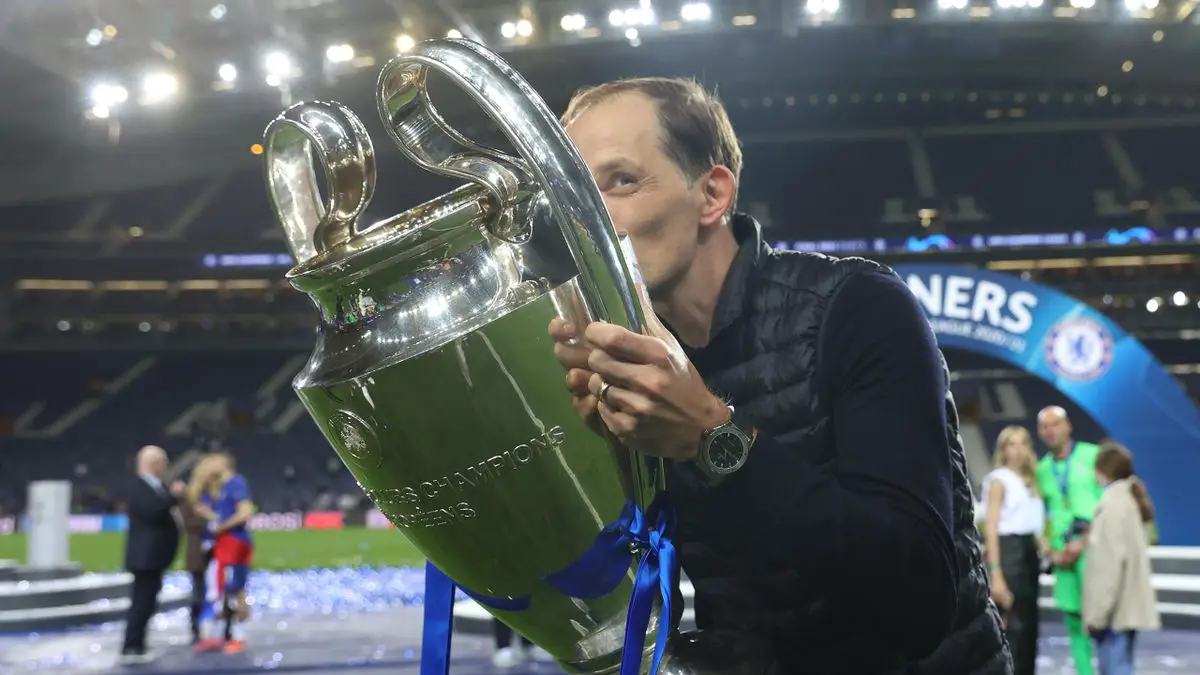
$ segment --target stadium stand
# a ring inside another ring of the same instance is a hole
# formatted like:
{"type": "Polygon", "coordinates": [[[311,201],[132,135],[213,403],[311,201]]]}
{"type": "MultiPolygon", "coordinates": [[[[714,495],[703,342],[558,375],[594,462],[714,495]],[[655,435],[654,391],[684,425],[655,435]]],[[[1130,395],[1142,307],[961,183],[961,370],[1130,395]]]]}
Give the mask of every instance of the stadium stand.
{"type": "MultiPolygon", "coordinates": [[[[233,450],[258,489],[265,510],[284,511],[307,508],[322,490],[353,491],[353,483],[290,391],[290,379],[308,355],[299,351],[257,350],[135,352],[45,352],[0,354],[0,370],[29,386],[0,390],[0,427],[9,430],[0,459],[0,495],[9,495],[13,502],[0,506],[18,512],[24,485],[32,480],[55,479],[77,480],[83,486],[113,490],[128,473],[132,453],[144,443],[160,443],[175,455],[219,443],[233,450]]],[[[1107,436],[1104,430],[1046,383],[1012,371],[998,371],[986,358],[950,351],[948,358],[956,373],[953,389],[966,419],[973,410],[985,444],[975,450],[990,459],[992,440],[1006,424],[1022,424],[1032,429],[1037,410],[1048,404],[1064,405],[1072,415],[1080,438],[1098,440],[1107,436]]],[[[1195,353],[1190,342],[1166,341],[1155,347],[1167,363],[1183,363],[1195,353]]],[[[1193,395],[1200,395],[1200,374],[1180,377],[1193,395]]]]}
{"type": "MultiPolygon", "coordinates": [[[[298,354],[286,352],[241,352],[231,351],[129,356],[121,354],[51,353],[0,356],[0,369],[33,382],[34,387],[0,397],[0,408],[12,433],[0,462],[0,493],[20,498],[29,480],[72,479],[80,486],[115,491],[128,476],[133,451],[146,443],[160,443],[176,456],[190,450],[208,450],[216,443],[235,452],[242,462],[242,470],[259,488],[258,498],[264,511],[287,511],[308,507],[322,489],[350,490],[353,484],[337,461],[330,472],[331,451],[290,392],[290,378],[302,363],[298,354]],[[222,378],[209,377],[212,372],[222,372],[222,378]]],[[[8,510],[19,510],[20,504],[7,505],[8,510]]]]}
{"type": "MultiPolygon", "coordinates": [[[[1195,169],[1162,148],[1179,147],[1200,134],[1200,127],[1143,128],[1113,131],[1043,129],[1039,127],[968,125],[813,133],[775,143],[776,133],[746,142],[746,172],[741,204],[762,204],[771,219],[808,237],[843,237],[850,229],[858,233],[905,235],[923,232],[917,210],[936,208],[935,226],[951,230],[974,229],[993,233],[1124,227],[1152,220],[1186,225],[1200,210],[1194,195],[1200,188],[1195,169]]],[[[82,240],[96,237],[115,249],[128,246],[131,251],[182,238],[196,244],[282,247],[256,171],[247,171],[94,199],[0,207],[0,222],[8,224],[0,240],[48,240],[61,235],[82,240]]],[[[381,157],[380,180],[387,189],[378,191],[370,211],[378,217],[396,213],[448,190],[454,184],[425,174],[394,157],[381,157]]],[[[735,122],[752,128],[772,110],[739,111],[734,109],[735,122]]]]}

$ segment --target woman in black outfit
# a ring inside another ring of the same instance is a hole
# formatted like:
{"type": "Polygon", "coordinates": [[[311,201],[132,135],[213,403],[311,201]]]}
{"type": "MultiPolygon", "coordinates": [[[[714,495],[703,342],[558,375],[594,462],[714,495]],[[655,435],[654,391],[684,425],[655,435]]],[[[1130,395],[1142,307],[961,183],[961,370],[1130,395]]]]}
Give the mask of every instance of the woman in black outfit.
{"type": "MultiPolygon", "coordinates": [[[[194,465],[186,499],[180,501],[186,532],[185,555],[185,566],[192,578],[192,595],[190,607],[190,616],[193,645],[200,641],[202,611],[206,600],[207,582],[206,575],[212,559],[212,534],[209,526],[215,517],[209,503],[210,495],[215,475],[211,456],[205,455],[194,465]]],[[[230,631],[227,624],[226,632],[230,631]]]]}
{"type": "Polygon", "coordinates": [[[1002,612],[1007,636],[1013,657],[1015,675],[1035,675],[1039,627],[1038,606],[1040,563],[1040,548],[1039,537],[1044,528],[1045,510],[1036,479],[1036,461],[1029,432],[1021,426],[1010,426],[1003,429],[997,440],[994,469],[984,480],[984,499],[986,506],[985,552],[991,574],[992,597],[1002,612]]]}

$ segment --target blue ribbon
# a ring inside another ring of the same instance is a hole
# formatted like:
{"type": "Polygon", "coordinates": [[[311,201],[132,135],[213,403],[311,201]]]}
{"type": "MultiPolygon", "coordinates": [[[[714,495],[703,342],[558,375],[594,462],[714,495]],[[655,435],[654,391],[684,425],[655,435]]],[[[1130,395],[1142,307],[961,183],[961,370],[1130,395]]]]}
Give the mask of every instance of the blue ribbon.
{"type": "MultiPolygon", "coordinates": [[[[420,668],[420,675],[448,675],[449,671],[456,583],[431,562],[427,561],[425,575],[425,590],[423,616],[423,627],[420,668]]],[[[458,586],[467,595],[481,604],[502,611],[522,611],[530,607],[531,595],[512,598],[495,598],[472,591],[464,587],[458,586]]]]}
{"type": "Polygon", "coordinates": [[[546,584],[568,597],[584,599],[596,599],[614,591],[628,572],[630,559],[636,540],[634,535],[643,520],[641,512],[633,502],[627,502],[618,520],[604,528],[596,537],[591,547],[575,561],[562,570],[542,578],[546,584]]]}
{"type": "MultiPolygon", "coordinates": [[[[614,591],[628,572],[630,555],[637,551],[643,552],[635,576],[634,587],[626,620],[625,649],[623,653],[620,675],[639,675],[645,634],[653,608],[656,587],[663,601],[650,674],[657,673],[670,633],[673,594],[678,585],[679,566],[673,543],[674,515],[664,493],[654,501],[646,514],[632,502],[627,503],[617,521],[605,527],[596,537],[591,547],[567,567],[542,579],[550,587],[567,596],[582,599],[596,599],[614,591]]],[[[432,563],[426,564],[424,621],[420,675],[448,675],[450,643],[453,625],[454,582],[432,563]]],[[[532,595],[509,598],[490,597],[459,586],[465,594],[486,607],[501,611],[524,611],[531,605],[532,595]]]]}
{"type": "Polygon", "coordinates": [[[426,566],[420,675],[448,675],[449,669],[455,587],[454,582],[432,563],[427,562],[426,566]]]}
{"type": "Polygon", "coordinates": [[[662,599],[658,630],[649,675],[655,675],[659,668],[671,630],[673,594],[679,583],[679,564],[672,540],[674,529],[674,512],[665,500],[666,493],[662,493],[650,507],[649,519],[637,510],[632,530],[635,540],[643,551],[635,577],[634,588],[627,616],[623,655],[620,675],[639,675],[645,634],[653,608],[654,591],[656,586],[662,599]],[[647,522],[652,519],[653,527],[647,527],[647,522]]]}

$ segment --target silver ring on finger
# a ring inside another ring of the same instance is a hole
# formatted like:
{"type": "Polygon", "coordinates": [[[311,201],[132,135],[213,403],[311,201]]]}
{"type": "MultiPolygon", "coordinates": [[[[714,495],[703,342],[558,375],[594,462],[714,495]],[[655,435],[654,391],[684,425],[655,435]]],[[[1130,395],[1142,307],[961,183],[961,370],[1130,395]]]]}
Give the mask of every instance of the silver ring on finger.
{"type": "Polygon", "coordinates": [[[598,392],[597,398],[601,401],[608,403],[607,396],[612,385],[608,382],[604,381],[601,386],[598,392]]]}

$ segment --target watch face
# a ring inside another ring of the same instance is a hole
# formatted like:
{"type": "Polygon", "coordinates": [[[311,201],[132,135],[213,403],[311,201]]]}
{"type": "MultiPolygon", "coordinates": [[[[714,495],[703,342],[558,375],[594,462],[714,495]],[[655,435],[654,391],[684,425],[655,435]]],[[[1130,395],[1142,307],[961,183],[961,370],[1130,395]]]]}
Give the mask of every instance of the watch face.
{"type": "Polygon", "coordinates": [[[747,451],[747,445],[740,435],[730,431],[717,432],[711,439],[707,453],[707,459],[711,466],[719,472],[728,472],[736,470],[744,459],[747,451]]]}

